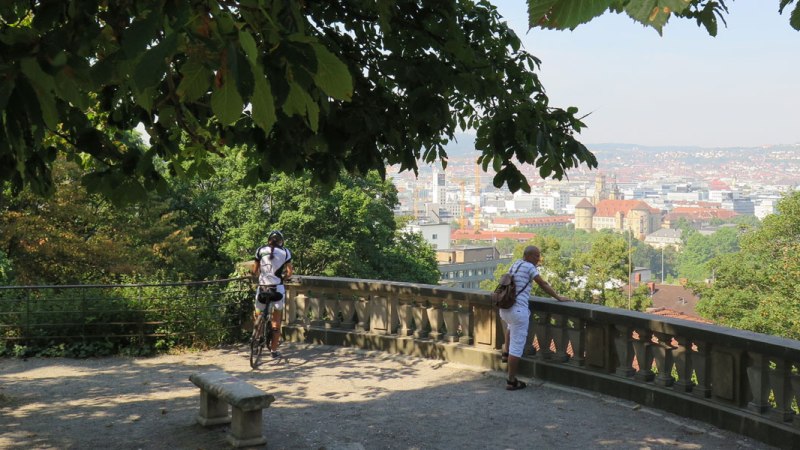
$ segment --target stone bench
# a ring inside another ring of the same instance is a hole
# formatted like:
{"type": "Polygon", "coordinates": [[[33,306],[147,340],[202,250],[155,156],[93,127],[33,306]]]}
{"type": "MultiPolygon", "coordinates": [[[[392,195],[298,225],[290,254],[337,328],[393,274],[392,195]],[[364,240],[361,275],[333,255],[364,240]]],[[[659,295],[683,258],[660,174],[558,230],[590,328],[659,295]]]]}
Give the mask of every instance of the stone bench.
{"type": "Polygon", "coordinates": [[[190,381],[200,388],[200,410],[196,421],[203,426],[231,423],[230,431],[227,436],[227,440],[235,447],[240,447],[266,444],[266,440],[262,433],[262,410],[270,405],[274,400],[274,396],[266,393],[248,383],[222,371],[214,371],[203,373],[196,373],[189,376],[190,381]],[[232,414],[228,416],[228,405],[231,406],[232,414]]]}

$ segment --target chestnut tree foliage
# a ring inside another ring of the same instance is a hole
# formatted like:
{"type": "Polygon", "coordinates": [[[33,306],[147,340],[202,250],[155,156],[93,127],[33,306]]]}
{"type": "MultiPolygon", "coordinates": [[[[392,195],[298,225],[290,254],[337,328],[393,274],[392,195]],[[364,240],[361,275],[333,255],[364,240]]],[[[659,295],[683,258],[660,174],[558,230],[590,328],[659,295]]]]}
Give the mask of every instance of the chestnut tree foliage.
{"type": "MultiPolygon", "coordinates": [[[[720,21],[725,22],[724,16],[728,11],[728,6],[733,0],[528,0],[529,23],[531,27],[539,27],[551,29],[572,30],[607,12],[624,13],[637,22],[653,28],[661,34],[664,27],[672,16],[685,19],[695,20],[698,26],[704,27],[710,35],[717,36],[720,21]]],[[[800,3],[795,0],[779,0],[778,9],[779,14],[792,9],[789,19],[790,26],[796,30],[800,30],[800,3]]]]}
{"type": "Polygon", "coordinates": [[[573,135],[583,127],[575,108],[552,108],[536,73],[540,61],[521,48],[520,40],[487,0],[345,0],[333,2],[290,0],[194,1],[156,0],[11,0],[0,3],[0,181],[10,182],[17,191],[27,185],[40,195],[53,193],[52,165],[59,150],[84,167],[83,185],[118,200],[140,200],[149,191],[167,189],[159,161],[164,161],[171,176],[212,175],[208,154],[224,154],[227,147],[247,148],[249,182],[268,180],[274,173],[311,173],[314,182],[331,187],[343,169],[354,175],[376,170],[383,175],[387,164],[416,172],[418,162],[448,161],[443,146],[458,130],[475,129],[478,162],[495,173],[494,184],[514,191],[531,189],[517,165],[535,164],[541,176],[559,178],[579,164],[596,167],[596,159],[573,135]],[[139,150],[124,138],[141,123],[150,135],[149,146],[139,150]]]}

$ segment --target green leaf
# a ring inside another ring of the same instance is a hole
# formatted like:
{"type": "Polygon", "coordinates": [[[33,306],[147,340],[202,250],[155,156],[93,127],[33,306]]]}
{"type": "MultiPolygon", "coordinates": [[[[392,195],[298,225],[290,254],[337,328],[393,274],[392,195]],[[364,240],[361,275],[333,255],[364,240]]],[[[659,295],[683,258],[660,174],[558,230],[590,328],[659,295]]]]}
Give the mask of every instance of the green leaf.
{"type": "Polygon", "coordinates": [[[149,49],[141,58],[134,71],[133,81],[137,88],[141,91],[152,87],[156,87],[163,78],[167,70],[167,58],[176,52],[178,41],[178,34],[172,33],[157,45],[149,49]]]}
{"type": "Polygon", "coordinates": [[[191,102],[199,98],[207,93],[212,81],[213,72],[201,64],[191,59],[181,67],[180,71],[182,78],[177,90],[178,96],[185,101],[191,102]]]}
{"type": "Polygon", "coordinates": [[[635,20],[645,25],[654,27],[660,34],[664,26],[669,19],[672,13],[679,13],[684,11],[689,6],[690,0],[631,0],[628,4],[625,10],[628,15],[635,20]]]}
{"type": "Polygon", "coordinates": [[[352,97],[353,91],[353,82],[347,66],[325,47],[320,44],[312,44],[317,60],[317,70],[313,77],[316,85],[332,98],[349,101],[352,97]]]}
{"type": "Polygon", "coordinates": [[[292,82],[290,85],[289,93],[283,107],[284,112],[289,116],[294,115],[306,116],[311,130],[316,133],[318,128],[319,107],[310,96],[299,84],[292,82]]]}
{"type": "Polygon", "coordinates": [[[230,45],[228,55],[229,69],[231,73],[236,81],[236,85],[239,93],[243,98],[248,99],[252,96],[254,87],[254,77],[250,62],[246,56],[236,48],[230,45]]]}
{"type": "Polygon", "coordinates": [[[150,42],[155,39],[156,34],[159,27],[159,23],[161,16],[157,10],[153,10],[145,18],[134,21],[130,27],[122,33],[122,47],[123,51],[129,58],[133,58],[143,51],[150,42]]]}
{"type": "Polygon", "coordinates": [[[20,63],[21,70],[27,77],[36,94],[41,109],[42,119],[47,127],[52,130],[56,129],[59,121],[59,117],[54,98],[52,92],[55,86],[53,78],[42,70],[37,61],[33,58],[24,58],[20,63]]]}
{"type": "Polygon", "coordinates": [[[243,107],[243,101],[237,89],[234,80],[226,78],[221,86],[212,93],[211,100],[211,104],[212,110],[220,123],[227,125],[233,124],[241,115],[243,107]]]}
{"type": "Polygon", "coordinates": [[[137,104],[138,104],[147,111],[151,111],[152,109],[155,93],[155,87],[151,87],[143,90],[134,89],[134,98],[137,104]]]}
{"type": "Polygon", "coordinates": [[[594,18],[603,14],[614,0],[529,0],[529,26],[553,29],[575,29],[578,25],[588,22],[594,18]]]}
{"type": "Polygon", "coordinates": [[[79,86],[79,85],[75,78],[69,74],[65,69],[57,73],[55,77],[55,86],[57,95],[79,109],[85,109],[89,107],[89,99],[79,86]]]}
{"type": "Polygon", "coordinates": [[[255,86],[253,95],[251,99],[253,121],[268,135],[276,121],[276,115],[273,97],[270,84],[259,68],[256,71],[255,86]]]}
{"type": "Polygon", "coordinates": [[[243,29],[239,31],[239,38],[240,44],[246,55],[250,61],[254,66],[258,64],[258,57],[259,53],[258,51],[256,42],[252,35],[249,31],[243,29]]]}
{"type": "Polygon", "coordinates": [[[796,30],[800,31],[800,1],[795,7],[790,17],[790,25],[796,30]]]}

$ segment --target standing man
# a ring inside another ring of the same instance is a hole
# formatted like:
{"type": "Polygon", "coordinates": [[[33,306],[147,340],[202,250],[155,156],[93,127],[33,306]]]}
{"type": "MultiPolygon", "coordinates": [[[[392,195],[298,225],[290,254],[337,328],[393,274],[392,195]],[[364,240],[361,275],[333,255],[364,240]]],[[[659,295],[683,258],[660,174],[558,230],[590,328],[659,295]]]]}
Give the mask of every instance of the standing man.
{"type": "Polygon", "coordinates": [[[270,232],[266,245],[261,247],[256,252],[255,257],[254,274],[258,274],[258,288],[256,292],[255,315],[263,314],[269,305],[271,316],[271,332],[273,337],[270,350],[273,358],[279,358],[281,355],[278,349],[280,342],[281,317],[285,306],[285,291],[284,280],[290,278],[293,272],[291,251],[284,247],[284,235],[278,230],[270,232]]]}
{"type": "Polygon", "coordinates": [[[516,390],[525,388],[526,384],[516,378],[520,358],[523,352],[527,338],[527,333],[530,317],[530,311],[528,303],[531,291],[531,281],[535,281],[547,294],[559,301],[573,301],[557,294],[549,284],[541,278],[537,266],[541,257],[540,250],[535,246],[527,246],[524,251],[522,259],[515,261],[508,271],[513,274],[517,295],[515,304],[509,308],[499,310],[500,317],[506,324],[505,341],[503,347],[503,359],[507,358],[508,368],[507,390],[516,390]]]}

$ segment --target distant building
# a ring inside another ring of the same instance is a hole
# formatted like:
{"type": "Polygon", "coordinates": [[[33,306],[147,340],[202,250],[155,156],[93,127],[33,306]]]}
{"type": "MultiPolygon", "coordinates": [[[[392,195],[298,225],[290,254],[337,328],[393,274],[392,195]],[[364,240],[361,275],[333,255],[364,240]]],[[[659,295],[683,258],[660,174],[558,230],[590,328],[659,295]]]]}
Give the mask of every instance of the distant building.
{"type": "Polygon", "coordinates": [[[754,214],[758,219],[763,220],[767,215],[774,214],[777,210],[777,204],[778,200],[769,198],[770,199],[760,199],[756,204],[754,208],[754,214]]]}
{"type": "Polygon", "coordinates": [[[431,198],[432,203],[443,204],[446,202],[446,180],[445,173],[437,170],[433,170],[432,175],[432,181],[431,185],[432,199],[431,198]]]}
{"type": "Polygon", "coordinates": [[[739,215],[749,215],[751,216],[755,214],[755,204],[751,199],[747,198],[735,198],[737,199],[724,200],[721,202],[721,206],[723,209],[732,210],[739,215]]]}
{"type": "MultiPolygon", "coordinates": [[[[657,284],[651,281],[648,285],[653,307],[655,310],[664,309],[675,311],[688,316],[696,320],[705,321],[696,313],[696,308],[699,298],[692,290],[680,285],[673,285],[657,284]]],[[[657,313],[658,311],[647,310],[651,312],[657,313]]]]}
{"type": "Polygon", "coordinates": [[[451,229],[449,223],[419,223],[415,224],[409,224],[405,230],[416,233],[420,233],[425,241],[432,245],[433,249],[446,249],[450,247],[451,235],[451,229]]]}
{"type": "Polygon", "coordinates": [[[631,231],[636,238],[642,240],[649,234],[660,227],[661,218],[660,210],[651,207],[641,200],[601,200],[595,207],[585,199],[575,206],[575,229],[592,230],[599,230],[608,229],[618,232],[631,231]]]}
{"type": "Polygon", "coordinates": [[[673,246],[677,249],[682,246],[682,231],[677,229],[662,228],[647,235],[644,242],[652,247],[659,249],[669,246],[673,246]]]}
{"type": "Polygon", "coordinates": [[[575,222],[575,228],[588,231],[595,230],[609,229],[618,232],[631,231],[637,239],[644,239],[646,235],[659,228],[661,219],[660,210],[651,207],[642,200],[623,200],[615,179],[611,186],[606,185],[606,175],[598,174],[595,178],[594,194],[591,201],[585,197],[574,206],[575,222]]]}
{"type": "MultiPolygon", "coordinates": [[[[713,219],[729,219],[737,215],[736,211],[722,209],[718,203],[716,206],[675,206],[664,218],[663,227],[672,227],[682,218],[687,220],[697,228],[701,225],[709,223],[713,219]]],[[[715,205],[712,203],[706,203],[706,205],[715,205]]]]}
{"type": "Polygon", "coordinates": [[[488,229],[496,231],[506,231],[520,227],[534,228],[556,226],[565,226],[573,222],[573,217],[566,215],[558,216],[530,217],[511,218],[505,217],[494,218],[489,224],[488,229]]]}
{"type": "Polygon", "coordinates": [[[438,250],[437,255],[441,277],[439,284],[460,288],[479,289],[481,281],[494,279],[494,272],[499,264],[511,262],[509,258],[501,259],[498,250],[493,246],[459,246],[454,248],[438,250]]]}
{"type": "Polygon", "coordinates": [[[511,232],[505,232],[488,230],[476,231],[468,229],[464,230],[458,229],[460,230],[454,230],[451,234],[452,241],[459,241],[463,240],[474,241],[495,242],[502,239],[511,239],[520,242],[524,242],[534,238],[537,234],[533,233],[511,232]]]}

